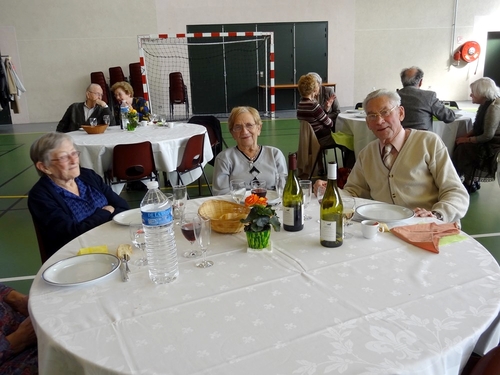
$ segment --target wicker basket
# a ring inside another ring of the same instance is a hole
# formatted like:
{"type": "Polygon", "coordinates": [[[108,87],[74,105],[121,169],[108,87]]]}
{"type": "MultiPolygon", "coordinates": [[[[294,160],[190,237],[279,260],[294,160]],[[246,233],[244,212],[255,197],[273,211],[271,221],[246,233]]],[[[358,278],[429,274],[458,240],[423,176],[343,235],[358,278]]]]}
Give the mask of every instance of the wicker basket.
{"type": "Polygon", "coordinates": [[[243,231],[244,225],[239,220],[246,218],[250,210],[249,208],[232,202],[221,200],[210,200],[203,203],[199,208],[198,212],[200,216],[211,219],[211,227],[215,232],[229,234],[237,233],[243,231]]]}
{"type": "Polygon", "coordinates": [[[82,128],[89,134],[102,134],[108,127],[108,125],[104,124],[102,125],[91,126],[89,125],[82,125],[82,128]]]}

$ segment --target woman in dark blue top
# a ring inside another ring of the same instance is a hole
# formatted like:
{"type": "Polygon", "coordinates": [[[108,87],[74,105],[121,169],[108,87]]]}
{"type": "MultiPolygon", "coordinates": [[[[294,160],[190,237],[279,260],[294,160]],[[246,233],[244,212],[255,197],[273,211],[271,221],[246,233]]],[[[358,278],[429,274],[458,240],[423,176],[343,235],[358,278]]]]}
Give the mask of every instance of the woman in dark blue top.
{"type": "Polygon", "coordinates": [[[130,109],[134,109],[138,112],[139,116],[139,121],[145,120],[149,122],[149,117],[150,113],[148,103],[144,98],[140,97],[134,97],[134,92],[132,86],[127,82],[116,82],[111,88],[115,98],[114,111],[115,118],[117,122],[121,121],[120,105],[125,102],[130,109]]]}
{"type": "Polygon", "coordinates": [[[79,166],[79,153],[75,148],[71,137],[63,133],[47,133],[32,144],[30,151],[30,156],[41,177],[31,190],[28,197],[28,207],[41,236],[44,246],[49,256],[70,241],[85,232],[112,219],[114,215],[129,209],[127,202],[112,191],[110,187],[104,183],[103,179],[93,171],[79,166]]]}

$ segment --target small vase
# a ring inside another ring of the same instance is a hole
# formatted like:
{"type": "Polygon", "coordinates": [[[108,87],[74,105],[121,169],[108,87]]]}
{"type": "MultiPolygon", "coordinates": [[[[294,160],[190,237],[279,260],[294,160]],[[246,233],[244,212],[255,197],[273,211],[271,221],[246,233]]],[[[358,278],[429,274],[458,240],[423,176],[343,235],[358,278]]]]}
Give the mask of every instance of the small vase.
{"type": "Polygon", "coordinates": [[[127,130],[130,131],[135,131],[138,125],[139,125],[138,118],[139,117],[134,117],[133,119],[129,119],[129,120],[127,124],[127,130]]]}
{"type": "Polygon", "coordinates": [[[248,246],[247,251],[251,252],[256,251],[260,252],[263,251],[271,251],[270,240],[271,228],[258,232],[254,232],[250,231],[244,232],[246,233],[248,246]]]}

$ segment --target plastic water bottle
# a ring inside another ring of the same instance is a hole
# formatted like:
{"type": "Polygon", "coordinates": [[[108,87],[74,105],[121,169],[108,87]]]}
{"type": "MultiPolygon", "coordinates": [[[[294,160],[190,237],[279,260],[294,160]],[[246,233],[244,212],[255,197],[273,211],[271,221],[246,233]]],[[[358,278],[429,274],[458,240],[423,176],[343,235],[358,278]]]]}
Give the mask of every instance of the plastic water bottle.
{"type": "Polygon", "coordinates": [[[147,184],[148,190],[140,205],[146,245],[146,253],[148,264],[150,279],[157,284],[162,284],[174,281],[179,276],[177,253],[176,245],[173,226],[173,217],[172,206],[168,198],[159,190],[157,181],[149,181],[147,184]]]}
{"type": "Polygon", "coordinates": [[[127,115],[129,111],[129,109],[127,103],[124,101],[123,100],[120,106],[121,118],[121,128],[122,130],[127,128],[128,120],[127,115]]]}

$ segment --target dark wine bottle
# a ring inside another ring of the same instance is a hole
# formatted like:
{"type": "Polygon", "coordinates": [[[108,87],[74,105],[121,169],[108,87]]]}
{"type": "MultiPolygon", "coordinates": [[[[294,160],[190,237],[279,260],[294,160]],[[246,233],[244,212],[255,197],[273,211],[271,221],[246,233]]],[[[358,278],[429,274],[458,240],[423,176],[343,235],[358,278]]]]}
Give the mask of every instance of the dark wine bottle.
{"type": "Polygon", "coordinates": [[[303,193],[298,181],[296,174],[297,164],[296,154],[292,152],[289,156],[289,171],[286,183],[283,192],[283,228],[287,231],[299,231],[303,229],[304,223],[303,197],[303,193]]]}
{"type": "Polygon", "coordinates": [[[343,207],[342,200],[337,187],[337,163],[328,163],[328,180],[327,185],[320,209],[320,242],[322,246],[329,247],[340,247],[343,243],[343,207]]]}

